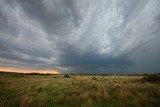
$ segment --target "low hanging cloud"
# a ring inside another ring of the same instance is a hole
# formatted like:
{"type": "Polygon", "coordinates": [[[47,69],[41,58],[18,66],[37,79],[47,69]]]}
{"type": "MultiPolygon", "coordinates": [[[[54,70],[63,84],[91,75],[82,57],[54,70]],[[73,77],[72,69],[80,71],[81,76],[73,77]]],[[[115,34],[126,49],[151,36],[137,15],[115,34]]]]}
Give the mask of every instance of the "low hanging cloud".
{"type": "Polygon", "coordinates": [[[22,69],[48,69],[46,70],[54,69],[58,70],[62,73],[146,73],[144,72],[153,73],[157,73],[160,69],[160,35],[160,0],[94,0],[22,0],[0,0],[0,67],[12,67],[22,69]]]}

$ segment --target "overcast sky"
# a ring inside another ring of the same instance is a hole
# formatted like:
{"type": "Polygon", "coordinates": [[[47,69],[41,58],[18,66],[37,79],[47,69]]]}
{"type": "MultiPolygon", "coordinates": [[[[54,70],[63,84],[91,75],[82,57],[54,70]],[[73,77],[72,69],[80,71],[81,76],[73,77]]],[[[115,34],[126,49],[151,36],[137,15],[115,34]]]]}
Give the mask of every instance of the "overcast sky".
{"type": "Polygon", "coordinates": [[[60,71],[60,73],[156,73],[160,72],[160,0],[0,0],[0,67],[10,67],[24,69],[55,69],[60,71]]]}

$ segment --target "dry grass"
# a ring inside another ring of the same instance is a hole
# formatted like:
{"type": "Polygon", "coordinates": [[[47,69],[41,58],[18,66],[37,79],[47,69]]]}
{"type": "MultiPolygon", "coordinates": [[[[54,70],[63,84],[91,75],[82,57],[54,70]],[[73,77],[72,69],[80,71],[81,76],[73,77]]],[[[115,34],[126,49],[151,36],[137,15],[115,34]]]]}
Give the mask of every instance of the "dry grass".
{"type": "Polygon", "coordinates": [[[138,106],[153,107],[160,106],[160,83],[151,83],[142,81],[142,76],[121,76],[113,75],[109,76],[87,75],[88,76],[82,75],[71,75],[71,78],[65,78],[64,75],[47,75],[49,76],[37,75],[39,76],[33,75],[16,76],[10,75],[0,75],[0,106],[11,107],[11,106],[30,107],[34,106],[41,107],[47,106],[48,107],[58,106],[62,107],[71,106],[90,107],[94,106],[97,107],[101,106],[110,107],[122,107],[135,106],[140,107],[138,106]]]}

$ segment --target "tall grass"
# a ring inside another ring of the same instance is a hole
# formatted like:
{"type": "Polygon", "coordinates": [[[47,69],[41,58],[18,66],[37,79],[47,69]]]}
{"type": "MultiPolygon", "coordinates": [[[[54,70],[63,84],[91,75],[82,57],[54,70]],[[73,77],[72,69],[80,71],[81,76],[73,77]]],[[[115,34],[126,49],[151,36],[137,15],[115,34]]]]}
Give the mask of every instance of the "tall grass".
{"type": "Polygon", "coordinates": [[[120,107],[138,107],[142,106],[149,107],[160,107],[160,83],[151,83],[143,80],[143,76],[126,76],[112,75],[108,76],[98,75],[68,75],[72,78],[65,77],[65,75],[50,75],[46,76],[42,75],[23,75],[22,77],[13,75],[4,75],[0,74],[0,107],[10,107],[14,106],[29,107],[35,107],[33,106],[40,107],[72,107],[70,106],[77,107],[120,107]]]}

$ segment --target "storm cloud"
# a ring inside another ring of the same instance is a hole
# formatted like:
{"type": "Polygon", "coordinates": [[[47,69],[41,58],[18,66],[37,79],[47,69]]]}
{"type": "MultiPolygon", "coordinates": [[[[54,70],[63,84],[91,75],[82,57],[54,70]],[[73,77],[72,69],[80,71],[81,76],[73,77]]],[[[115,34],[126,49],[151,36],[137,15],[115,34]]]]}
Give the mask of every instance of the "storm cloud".
{"type": "Polygon", "coordinates": [[[3,67],[28,68],[33,69],[56,69],[63,73],[157,73],[160,69],[160,0],[0,0],[0,66],[3,67]]]}

